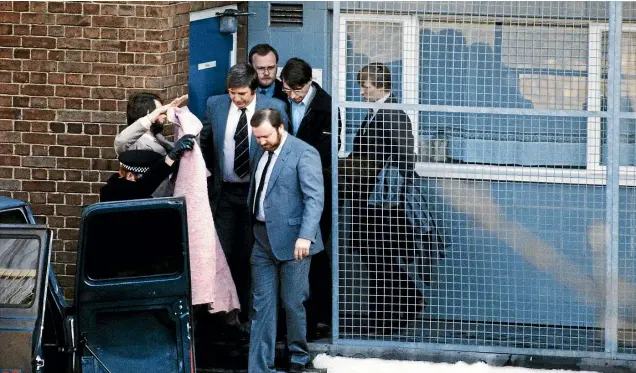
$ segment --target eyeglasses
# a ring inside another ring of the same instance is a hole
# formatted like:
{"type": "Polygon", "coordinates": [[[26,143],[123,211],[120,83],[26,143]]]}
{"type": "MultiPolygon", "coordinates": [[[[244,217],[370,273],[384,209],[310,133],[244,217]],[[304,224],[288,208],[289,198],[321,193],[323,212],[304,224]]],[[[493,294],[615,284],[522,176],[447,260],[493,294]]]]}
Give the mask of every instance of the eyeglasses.
{"type": "Polygon", "coordinates": [[[282,90],[284,93],[288,94],[292,92],[296,94],[296,95],[300,95],[304,93],[303,90],[305,89],[309,82],[308,82],[300,88],[298,89],[292,89],[283,87],[282,90]]]}
{"type": "Polygon", "coordinates": [[[263,66],[261,67],[257,67],[256,69],[259,73],[263,73],[267,72],[267,73],[276,71],[276,66],[263,66]]]}

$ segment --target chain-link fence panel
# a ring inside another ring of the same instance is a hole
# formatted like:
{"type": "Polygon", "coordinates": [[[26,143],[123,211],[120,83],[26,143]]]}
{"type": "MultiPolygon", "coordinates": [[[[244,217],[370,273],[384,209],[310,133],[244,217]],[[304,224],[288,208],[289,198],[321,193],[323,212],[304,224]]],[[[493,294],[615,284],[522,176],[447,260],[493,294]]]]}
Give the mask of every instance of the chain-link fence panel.
{"type": "Polygon", "coordinates": [[[338,252],[334,263],[337,267],[337,340],[383,345],[408,343],[471,351],[516,352],[574,356],[632,356],[636,302],[636,263],[634,259],[636,159],[633,80],[636,75],[636,7],[629,3],[585,2],[371,2],[348,1],[334,5],[334,68],[333,93],[343,119],[338,166],[338,252]]]}

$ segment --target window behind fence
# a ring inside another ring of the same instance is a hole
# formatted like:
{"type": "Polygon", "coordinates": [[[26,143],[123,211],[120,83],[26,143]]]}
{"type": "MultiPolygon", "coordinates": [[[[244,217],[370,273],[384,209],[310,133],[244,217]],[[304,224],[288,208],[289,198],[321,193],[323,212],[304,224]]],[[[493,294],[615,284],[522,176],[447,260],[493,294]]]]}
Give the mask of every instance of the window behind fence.
{"type": "Polygon", "coordinates": [[[340,2],[336,8],[334,58],[339,59],[333,89],[344,118],[339,164],[338,338],[366,342],[441,344],[482,351],[530,351],[569,356],[633,356],[636,302],[636,114],[636,6],[630,3],[581,2],[406,2],[340,2]]]}

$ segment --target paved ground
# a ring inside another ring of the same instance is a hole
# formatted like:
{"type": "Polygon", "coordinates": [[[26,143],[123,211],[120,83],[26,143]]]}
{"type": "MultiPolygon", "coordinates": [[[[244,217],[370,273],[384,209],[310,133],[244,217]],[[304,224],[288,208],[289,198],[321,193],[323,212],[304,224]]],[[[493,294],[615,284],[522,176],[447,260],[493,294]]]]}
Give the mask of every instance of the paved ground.
{"type": "MultiPolygon", "coordinates": [[[[233,342],[207,339],[209,340],[197,340],[195,346],[197,373],[243,373],[247,372],[247,365],[248,345],[246,341],[235,341],[233,342]]],[[[321,353],[327,352],[329,341],[325,339],[310,344],[310,350],[312,358],[321,353]]],[[[281,372],[286,365],[285,352],[285,347],[282,342],[278,342],[276,348],[276,366],[281,368],[281,372]]],[[[320,373],[326,373],[326,369],[308,369],[307,372],[320,373]]]]}

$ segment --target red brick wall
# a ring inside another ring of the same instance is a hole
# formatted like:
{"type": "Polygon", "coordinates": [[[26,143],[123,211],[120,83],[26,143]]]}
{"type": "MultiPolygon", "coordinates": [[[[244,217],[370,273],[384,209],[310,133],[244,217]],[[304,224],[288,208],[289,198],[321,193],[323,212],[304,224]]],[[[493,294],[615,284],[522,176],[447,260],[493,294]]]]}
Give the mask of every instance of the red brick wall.
{"type": "MultiPolygon", "coordinates": [[[[166,100],[188,92],[188,53],[189,11],[219,6],[219,2],[45,2],[0,2],[0,194],[30,202],[38,222],[47,225],[54,230],[54,269],[68,296],[73,298],[76,252],[81,206],[99,201],[97,192],[106,179],[118,166],[113,148],[114,137],[125,123],[126,99],[136,91],[154,91],[166,100]]],[[[245,33],[238,35],[244,52],[246,43],[245,33]]]]}

